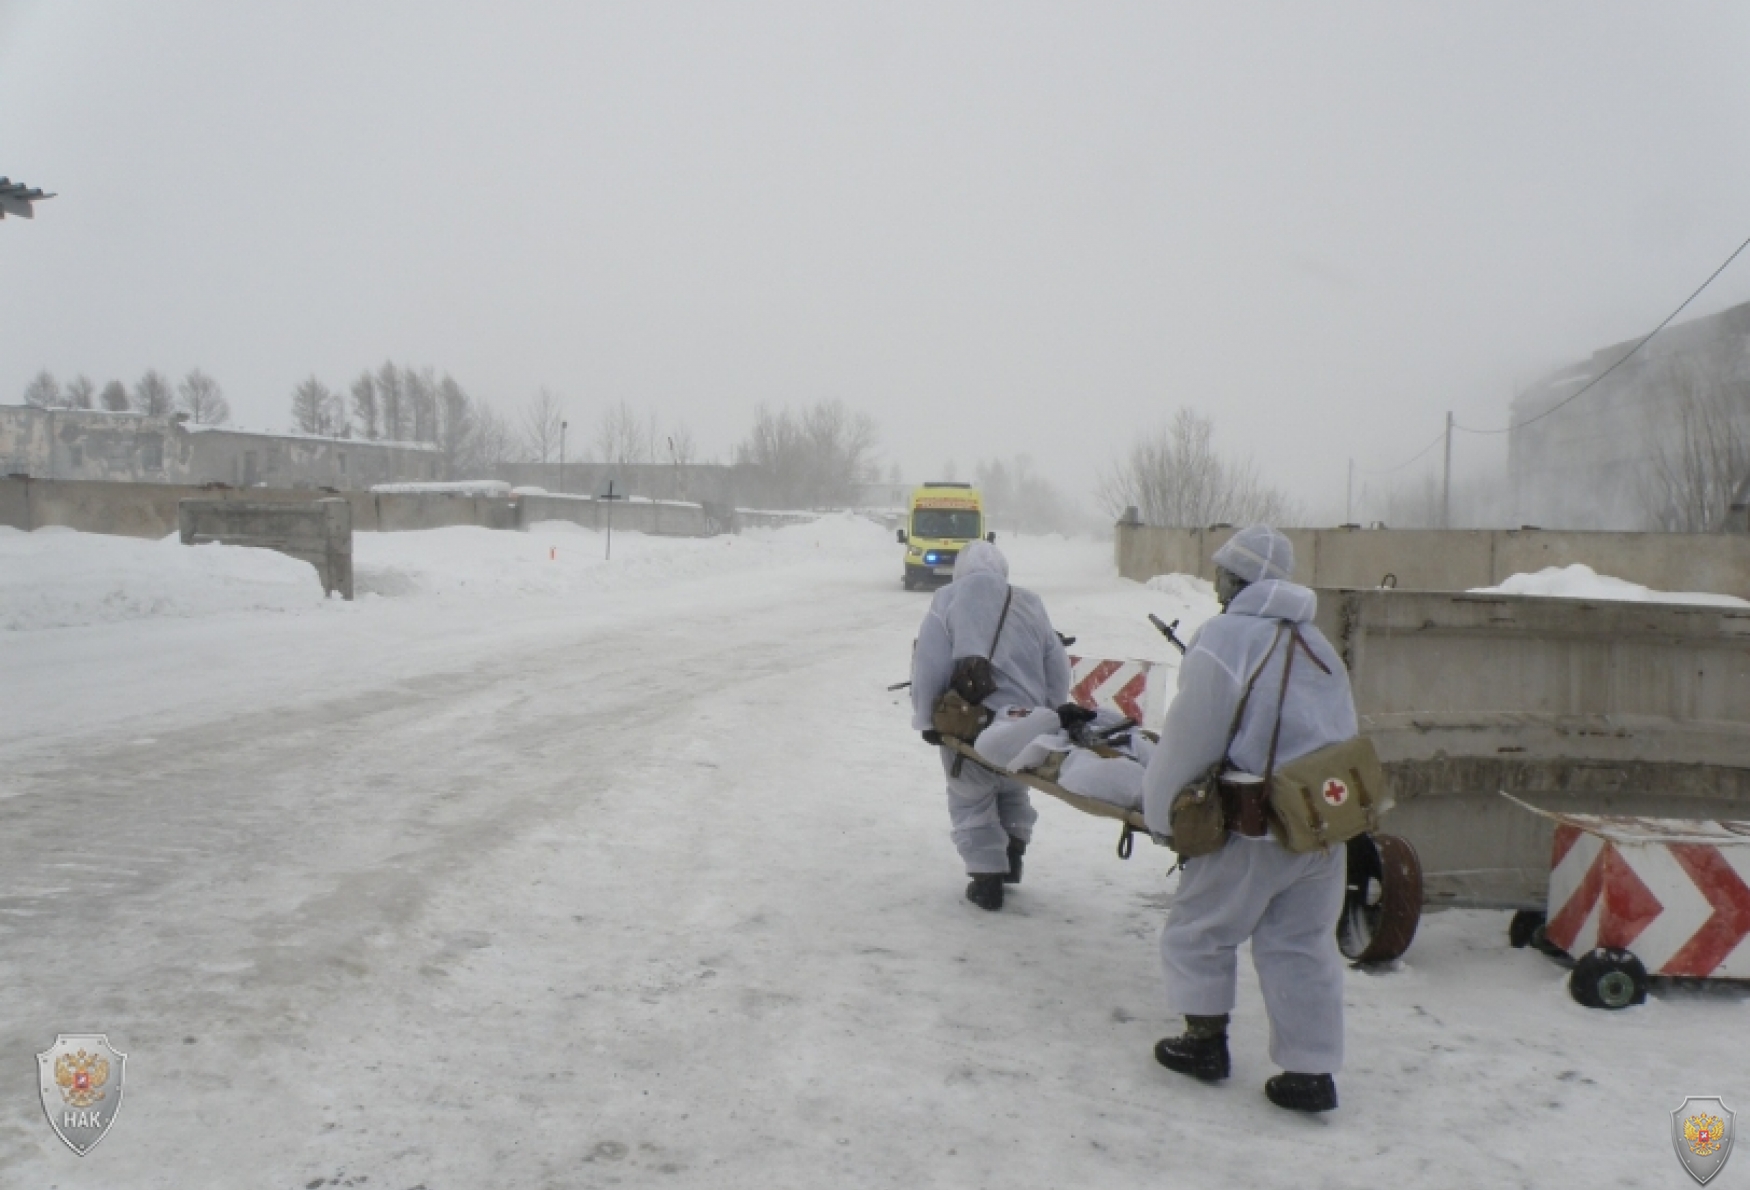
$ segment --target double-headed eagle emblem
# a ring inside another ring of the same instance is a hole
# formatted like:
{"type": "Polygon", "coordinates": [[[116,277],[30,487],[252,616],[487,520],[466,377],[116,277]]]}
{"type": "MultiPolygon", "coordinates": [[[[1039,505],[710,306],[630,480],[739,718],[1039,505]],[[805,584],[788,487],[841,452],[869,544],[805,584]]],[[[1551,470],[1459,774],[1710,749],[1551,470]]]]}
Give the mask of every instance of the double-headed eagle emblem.
{"type": "Polygon", "coordinates": [[[1720,1117],[1703,1113],[1687,1117],[1683,1122],[1683,1133],[1685,1142],[1693,1153],[1699,1157],[1711,1156],[1721,1148],[1725,1122],[1720,1117]]]}
{"type": "Polygon", "coordinates": [[[65,1101],[76,1108],[86,1109],[106,1096],[102,1088],[109,1078],[109,1061],[98,1053],[89,1053],[82,1048],[74,1053],[63,1053],[56,1058],[54,1069],[55,1080],[65,1101]]]}

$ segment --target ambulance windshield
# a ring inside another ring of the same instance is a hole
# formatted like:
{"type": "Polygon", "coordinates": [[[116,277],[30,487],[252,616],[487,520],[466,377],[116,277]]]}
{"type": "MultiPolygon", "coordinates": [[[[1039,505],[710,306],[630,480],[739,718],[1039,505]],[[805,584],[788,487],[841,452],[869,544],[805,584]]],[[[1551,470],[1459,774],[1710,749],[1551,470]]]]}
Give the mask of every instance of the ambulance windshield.
{"type": "Polygon", "coordinates": [[[980,512],[973,510],[935,509],[917,508],[913,515],[912,536],[927,539],[954,539],[969,540],[980,536],[980,512]]]}

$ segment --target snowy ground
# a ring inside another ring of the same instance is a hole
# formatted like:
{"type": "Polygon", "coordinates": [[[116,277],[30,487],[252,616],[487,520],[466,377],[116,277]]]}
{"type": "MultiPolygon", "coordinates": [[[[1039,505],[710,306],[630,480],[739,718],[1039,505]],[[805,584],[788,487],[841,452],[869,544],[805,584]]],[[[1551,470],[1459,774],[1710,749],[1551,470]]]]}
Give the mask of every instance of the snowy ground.
{"type": "MultiPolygon", "coordinates": [[[[1235,1078],[1217,1089],[1192,1084],[1155,1066],[1151,1043],[1175,1025],[1165,1015],[1153,941],[1172,891],[1167,854],[1146,845],[1121,864],[1111,826],[1047,802],[1025,882],[998,916],[963,901],[933,754],[909,732],[897,682],[927,597],[901,592],[891,536],[862,521],[695,542],[617,536],[611,565],[595,533],[554,525],[526,535],[461,529],[358,537],[358,602],[322,602],[313,576],[253,551],[0,531],[0,1187],[489,1187],[1682,1186],[1666,1114],[1690,1093],[1750,1102],[1750,1006],[1733,994],[1669,991],[1617,1015],[1580,1009],[1547,958],[1506,948],[1502,914],[1433,915],[1398,969],[1349,977],[1350,1064],[1332,1117],[1292,1118],[1267,1105],[1261,1004],[1247,970],[1235,1025],[1235,1078]],[[110,1136],[81,1160],[50,1134],[36,1100],[34,1052],[71,1031],[101,1031],[129,1055],[126,1103],[110,1136]]],[[[1114,577],[1108,547],[1085,541],[1007,539],[1014,570],[1088,653],[1173,659],[1142,613],[1195,621],[1214,606],[1182,579],[1149,590],[1114,577]]],[[[1750,1157],[1740,1154],[1713,1185],[1750,1186],[1750,1157]]]]}

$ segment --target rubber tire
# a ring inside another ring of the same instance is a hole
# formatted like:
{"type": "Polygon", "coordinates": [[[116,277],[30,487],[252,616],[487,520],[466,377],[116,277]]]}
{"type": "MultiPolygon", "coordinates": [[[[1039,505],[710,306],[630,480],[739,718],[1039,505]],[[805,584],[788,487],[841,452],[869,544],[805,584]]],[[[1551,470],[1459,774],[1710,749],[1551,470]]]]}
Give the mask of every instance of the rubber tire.
{"type": "Polygon", "coordinates": [[[1647,993],[1648,975],[1642,962],[1628,950],[1598,948],[1581,957],[1570,974],[1569,983],[1570,994],[1579,1003],[1587,1007],[1609,1010],[1616,1010],[1643,1003],[1647,993]]]}
{"type": "Polygon", "coordinates": [[[1543,911],[1529,910],[1518,910],[1514,914],[1509,925],[1508,933],[1509,945],[1514,949],[1523,949],[1534,944],[1536,931],[1546,923],[1546,915],[1543,911]]]}
{"type": "Polygon", "coordinates": [[[1355,964],[1386,963],[1401,957],[1413,942],[1419,923],[1423,897],[1422,868],[1414,848],[1408,841],[1396,836],[1363,834],[1348,842],[1345,903],[1336,928],[1338,947],[1345,957],[1355,964]]]}

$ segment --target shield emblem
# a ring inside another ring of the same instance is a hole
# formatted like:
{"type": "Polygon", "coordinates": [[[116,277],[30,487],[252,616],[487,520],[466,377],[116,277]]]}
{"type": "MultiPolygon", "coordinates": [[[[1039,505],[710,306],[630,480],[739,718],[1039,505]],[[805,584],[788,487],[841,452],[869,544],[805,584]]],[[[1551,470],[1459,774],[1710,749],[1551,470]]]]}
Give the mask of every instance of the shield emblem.
{"type": "Polygon", "coordinates": [[[113,1049],[103,1034],[62,1034],[48,1050],[38,1054],[40,1095],[52,1130],[77,1154],[83,1156],[105,1136],[121,1106],[126,1056],[113,1049]]]}
{"type": "Polygon", "coordinates": [[[1672,1113],[1673,1141],[1679,1160],[1698,1184],[1705,1185],[1723,1168],[1732,1150],[1734,1113],[1717,1097],[1690,1097],[1672,1113]]]}

